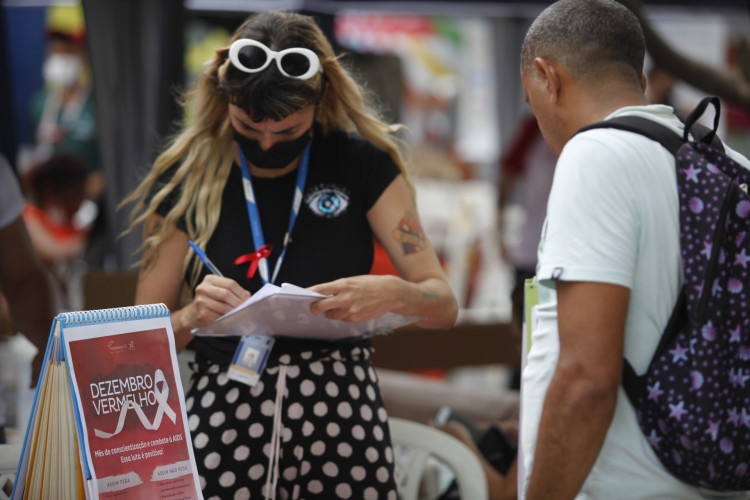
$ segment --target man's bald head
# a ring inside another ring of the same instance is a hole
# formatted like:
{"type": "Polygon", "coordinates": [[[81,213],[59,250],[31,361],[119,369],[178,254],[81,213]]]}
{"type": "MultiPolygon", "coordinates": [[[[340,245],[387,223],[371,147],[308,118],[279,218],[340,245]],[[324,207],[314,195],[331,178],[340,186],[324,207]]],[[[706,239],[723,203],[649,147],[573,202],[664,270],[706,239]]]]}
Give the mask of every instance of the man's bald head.
{"type": "Polygon", "coordinates": [[[614,77],[621,79],[633,78],[633,82],[640,84],[645,54],[645,41],[639,21],[629,9],[614,0],[560,0],[545,9],[534,21],[526,34],[521,53],[521,71],[532,75],[534,59],[540,57],[558,62],[575,78],[583,83],[595,83],[598,79],[614,77]]]}

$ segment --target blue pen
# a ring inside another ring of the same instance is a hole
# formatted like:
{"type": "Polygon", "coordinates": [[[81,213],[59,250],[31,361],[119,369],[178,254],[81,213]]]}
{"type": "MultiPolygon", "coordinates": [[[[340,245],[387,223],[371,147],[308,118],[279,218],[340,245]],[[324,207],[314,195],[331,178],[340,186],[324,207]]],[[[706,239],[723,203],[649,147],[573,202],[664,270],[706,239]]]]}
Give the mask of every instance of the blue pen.
{"type": "Polygon", "coordinates": [[[189,243],[197,255],[204,264],[209,271],[214,274],[218,276],[223,276],[223,275],[207,256],[203,250],[194,242],[190,239],[189,243]]]}

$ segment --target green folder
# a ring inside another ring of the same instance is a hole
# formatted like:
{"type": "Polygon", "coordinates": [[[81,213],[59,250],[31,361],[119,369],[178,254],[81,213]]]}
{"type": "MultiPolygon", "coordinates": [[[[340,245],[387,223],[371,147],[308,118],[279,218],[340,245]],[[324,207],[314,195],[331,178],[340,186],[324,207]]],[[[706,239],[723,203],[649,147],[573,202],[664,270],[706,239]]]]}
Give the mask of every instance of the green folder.
{"type": "Polygon", "coordinates": [[[525,349],[524,353],[527,354],[531,346],[532,318],[532,308],[539,304],[538,285],[536,277],[525,279],[524,288],[524,308],[525,312],[524,321],[524,337],[525,349]]]}

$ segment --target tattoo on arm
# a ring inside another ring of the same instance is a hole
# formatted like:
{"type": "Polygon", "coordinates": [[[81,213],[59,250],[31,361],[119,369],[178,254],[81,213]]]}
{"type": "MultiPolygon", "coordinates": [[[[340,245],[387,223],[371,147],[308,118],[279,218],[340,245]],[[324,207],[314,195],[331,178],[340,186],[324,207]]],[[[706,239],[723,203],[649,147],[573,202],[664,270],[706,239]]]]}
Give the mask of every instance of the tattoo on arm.
{"type": "Polygon", "coordinates": [[[423,298],[430,299],[436,299],[440,298],[440,294],[435,291],[431,289],[430,289],[423,291],[423,298]]]}
{"type": "Polygon", "coordinates": [[[404,255],[408,255],[417,253],[427,248],[427,241],[418,219],[415,211],[410,209],[405,212],[397,227],[393,230],[392,235],[402,246],[404,255]]]}
{"type": "Polygon", "coordinates": [[[144,258],[141,264],[141,272],[139,273],[139,277],[138,281],[139,283],[145,280],[146,276],[150,273],[150,271],[154,269],[158,260],[157,256],[155,254],[148,258],[144,258]]]}
{"type": "Polygon", "coordinates": [[[152,236],[156,234],[162,229],[163,221],[159,218],[154,217],[146,223],[145,232],[146,237],[152,236]]]}

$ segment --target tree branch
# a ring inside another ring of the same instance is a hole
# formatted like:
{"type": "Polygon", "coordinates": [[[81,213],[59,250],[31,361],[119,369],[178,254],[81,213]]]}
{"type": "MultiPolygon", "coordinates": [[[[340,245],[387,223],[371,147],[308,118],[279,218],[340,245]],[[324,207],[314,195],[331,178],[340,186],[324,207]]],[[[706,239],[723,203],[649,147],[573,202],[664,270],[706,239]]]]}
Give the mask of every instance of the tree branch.
{"type": "Polygon", "coordinates": [[[679,79],[708,94],[714,95],[743,107],[746,111],[750,112],[750,77],[743,73],[739,68],[747,68],[750,63],[748,59],[747,39],[741,42],[737,55],[739,60],[738,69],[721,70],[689,58],[679,53],[673,48],[658,34],[644,14],[639,0],[617,0],[632,11],[639,20],[643,28],[647,49],[653,60],[655,65],[661,67],[679,79]]]}

